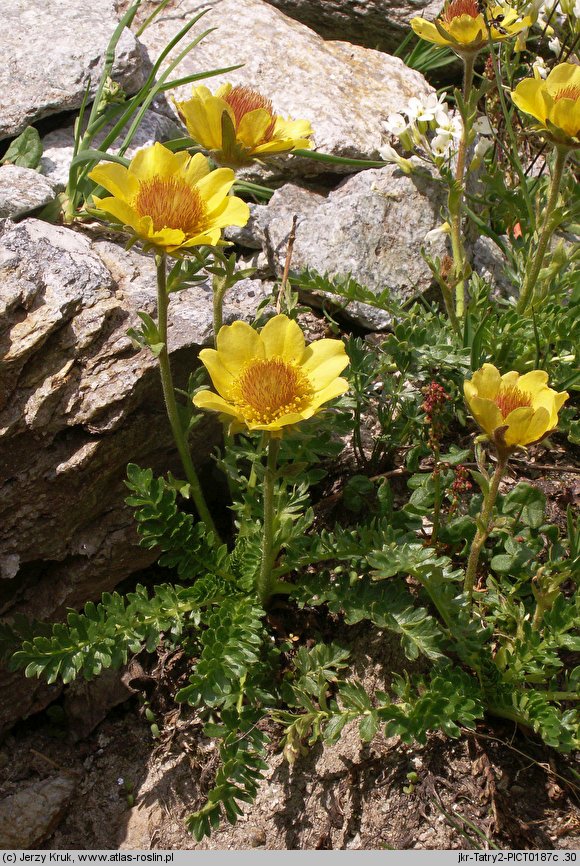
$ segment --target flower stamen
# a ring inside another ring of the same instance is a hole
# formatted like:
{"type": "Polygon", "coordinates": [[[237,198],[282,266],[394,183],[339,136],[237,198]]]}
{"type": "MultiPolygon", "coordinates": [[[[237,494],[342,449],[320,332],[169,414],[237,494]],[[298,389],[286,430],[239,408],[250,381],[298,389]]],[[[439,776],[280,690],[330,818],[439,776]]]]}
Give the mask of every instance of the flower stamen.
{"type": "Polygon", "coordinates": [[[270,100],[251,88],[239,85],[232,88],[228,93],[223,96],[224,101],[230,106],[234,114],[236,128],[238,128],[243,117],[247,114],[258,109],[263,109],[270,115],[271,119],[269,124],[264,134],[263,141],[270,141],[273,136],[276,120],[271,100],[270,100]]]}
{"type": "Polygon", "coordinates": [[[476,0],[451,0],[446,6],[441,15],[441,20],[448,24],[450,24],[453,19],[463,15],[468,15],[473,18],[476,18],[481,14],[476,0]]]}
{"type": "Polygon", "coordinates": [[[506,419],[511,412],[517,408],[528,407],[532,407],[532,397],[528,392],[522,391],[515,386],[505,386],[501,387],[495,401],[502,415],[502,419],[506,419]]]}
{"type": "Polygon", "coordinates": [[[555,103],[563,99],[569,99],[577,102],[580,98],[580,86],[572,84],[562,88],[557,92],[553,98],[555,103]]]}
{"type": "Polygon", "coordinates": [[[198,191],[179,178],[157,176],[141,182],[134,203],[134,208],[140,217],[151,216],[154,231],[161,231],[166,228],[182,230],[186,235],[193,235],[200,232],[203,226],[205,214],[205,206],[198,191]]]}
{"type": "Polygon", "coordinates": [[[234,385],[235,401],[247,419],[253,424],[268,424],[290,413],[303,411],[312,399],[313,389],[305,374],[297,367],[282,359],[276,358],[251,360],[234,385]]]}

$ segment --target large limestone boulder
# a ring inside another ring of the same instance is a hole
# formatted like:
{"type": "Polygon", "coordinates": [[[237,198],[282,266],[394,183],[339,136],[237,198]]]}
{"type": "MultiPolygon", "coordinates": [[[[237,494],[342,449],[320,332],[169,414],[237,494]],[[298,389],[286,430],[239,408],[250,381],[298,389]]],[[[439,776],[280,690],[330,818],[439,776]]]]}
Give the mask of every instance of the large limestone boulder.
{"type": "MultiPolygon", "coordinates": [[[[88,85],[90,94],[94,94],[102,71],[105,51],[118,22],[111,0],[93,0],[89,3],[78,0],[44,0],[32,3],[28,0],[2,0],[2,62],[0,66],[0,139],[17,135],[28,125],[51,114],[75,109],[80,106],[88,85]]],[[[143,64],[139,46],[133,34],[125,29],[117,46],[113,77],[128,92],[135,92],[143,82],[143,64]]]]}
{"type": "MultiPolygon", "coordinates": [[[[298,271],[307,268],[339,278],[350,276],[377,295],[388,288],[394,300],[405,301],[428,290],[433,281],[431,272],[422,254],[423,247],[433,257],[441,257],[447,252],[445,235],[426,236],[441,223],[441,211],[445,197],[443,187],[424,169],[419,169],[409,177],[393,165],[380,169],[368,169],[348,178],[326,196],[291,183],[277,190],[267,206],[254,206],[249,224],[239,234],[237,229],[231,235],[250,248],[262,250],[255,259],[262,273],[282,275],[293,218],[297,218],[291,269],[298,271]]],[[[386,310],[352,301],[345,313],[359,325],[375,331],[390,326],[391,317],[386,310]]],[[[306,299],[318,304],[331,298],[317,294],[306,299]]],[[[335,301],[343,308],[344,300],[335,297],[335,301]]]]}
{"type": "Polygon", "coordinates": [[[438,15],[443,6],[443,0],[266,0],[286,14],[307,25],[326,39],[345,39],[359,45],[378,49],[382,51],[394,51],[403,39],[411,17],[422,16],[431,20],[438,15]]]}
{"type": "MultiPolygon", "coordinates": [[[[180,76],[229,65],[244,64],[242,68],[206,81],[211,90],[226,81],[253,87],[272,100],[275,110],[280,114],[311,120],[317,150],[338,156],[379,158],[378,149],[385,139],[383,122],[390,113],[400,111],[412,96],[424,97],[434,91],[421,74],[406,67],[401,60],[377,51],[342,42],[327,42],[307,27],[289,18],[262,0],[172,0],[153,25],[147,28],[140,38],[152,61],[190,18],[203,9],[209,10],[190,35],[211,27],[217,27],[180,64],[174,72],[180,76]]],[[[294,163],[291,170],[298,174],[337,171],[337,166],[294,158],[284,163],[294,163]]],[[[187,99],[191,93],[191,84],[179,88],[171,94],[178,100],[187,99]]]]}

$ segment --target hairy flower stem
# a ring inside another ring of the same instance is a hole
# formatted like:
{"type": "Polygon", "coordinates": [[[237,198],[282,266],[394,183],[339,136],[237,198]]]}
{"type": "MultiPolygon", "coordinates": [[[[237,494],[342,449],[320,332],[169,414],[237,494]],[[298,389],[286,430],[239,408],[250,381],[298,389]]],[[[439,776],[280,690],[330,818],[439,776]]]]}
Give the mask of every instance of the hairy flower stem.
{"type": "Polygon", "coordinates": [[[204,523],[209,531],[213,532],[216,545],[221,542],[205,500],[179,417],[175,396],[167,344],[168,299],[167,290],[166,253],[156,255],[158,317],[157,326],[162,347],[158,357],[163,392],[166,409],[172,432],[190,488],[192,498],[200,518],[204,523]]]}
{"type": "Polygon", "coordinates": [[[263,524],[263,542],[261,566],[256,585],[257,594],[263,607],[266,607],[273,593],[274,585],[272,574],[274,561],[276,553],[274,549],[274,492],[277,464],[277,460],[280,444],[280,438],[269,436],[267,463],[264,479],[263,494],[264,519],[263,524]]]}
{"type": "Polygon", "coordinates": [[[522,314],[526,311],[533,297],[536,281],[542,267],[547,247],[554,230],[552,218],[557,202],[566,160],[570,149],[556,144],[555,149],[556,155],[548,201],[544,213],[543,227],[536,252],[530,261],[530,265],[526,272],[519,300],[516,306],[516,312],[522,314]]]}
{"type": "Polygon", "coordinates": [[[465,112],[463,119],[463,130],[457,153],[457,160],[453,188],[450,192],[448,199],[448,206],[450,217],[451,239],[454,268],[454,276],[457,281],[455,287],[455,312],[458,320],[462,321],[465,310],[465,282],[464,277],[466,257],[462,236],[461,223],[464,194],[464,183],[467,151],[471,132],[469,120],[471,116],[469,105],[473,82],[475,55],[471,53],[462,55],[464,68],[463,85],[463,97],[465,112]]]}
{"type": "Polygon", "coordinates": [[[501,481],[506,469],[508,457],[505,452],[499,452],[495,471],[488,490],[484,497],[480,514],[477,520],[477,530],[470,549],[464,584],[464,589],[471,601],[472,598],[477,568],[481,551],[491,529],[491,517],[501,481]]]}

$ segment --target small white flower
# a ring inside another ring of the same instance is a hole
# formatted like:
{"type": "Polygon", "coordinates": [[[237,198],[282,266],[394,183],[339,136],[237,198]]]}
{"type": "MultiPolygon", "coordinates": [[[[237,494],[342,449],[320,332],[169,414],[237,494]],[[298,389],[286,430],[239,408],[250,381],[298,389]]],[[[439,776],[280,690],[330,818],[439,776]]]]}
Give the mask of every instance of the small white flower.
{"type": "Polygon", "coordinates": [[[443,126],[447,125],[450,121],[450,117],[449,106],[445,103],[438,107],[434,114],[434,118],[438,126],[443,126]]]}
{"type": "Polygon", "coordinates": [[[399,155],[390,144],[384,144],[379,148],[379,152],[382,159],[387,162],[397,162],[399,158],[399,155]]]}
{"type": "Polygon", "coordinates": [[[481,160],[492,146],[492,142],[486,138],[481,138],[477,143],[474,149],[474,160],[481,160]]]}
{"type": "Polygon", "coordinates": [[[438,158],[446,157],[450,154],[452,147],[452,136],[445,134],[439,134],[433,138],[430,144],[430,148],[433,155],[438,158]]]}
{"type": "Polygon", "coordinates": [[[458,113],[451,116],[449,116],[446,122],[438,125],[436,132],[440,135],[447,135],[457,140],[461,139],[463,132],[463,126],[461,118],[458,113]]]}
{"type": "Polygon", "coordinates": [[[543,58],[539,57],[533,62],[532,66],[534,77],[537,78],[546,79],[548,75],[549,71],[543,58]]]}
{"type": "Polygon", "coordinates": [[[410,160],[400,156],[388,143],[379,148],[380,157],[386,162],[396,163],[405,174],[412,174],[413,166],[410,160]]]}
{"type": "Polygon", "coordinates": [[[390,114],[384,124],[385,129],[391,134],[397,136],[397,137],[404,133],[407,128],[407,122],[402,114],[396,113],[394,114],[390,114]]]}
{"type": "Polygon", "coordinates": [[[481,135],[489,136],[493,136],[493,131],[490,123],[488,118],[484,115],[479,115],[476,119],[473,124],[473,129],[474,133],[481,135]]]}
{"type": "Polygon", "coordinates": [[[416,115],[416,120],[428,122],[436,118],[437,114],[442,108],[443,106],[447,107],[445,103],[446,93],[444,93],[438,97],[436,93],[434,93],[429,95],[425,101],[420,107],[416,115]]]}
{"type": "Polygon", "coordinates": [[[561,50],[561,43],[558,37],[554,36],[553,38],[549,40],[548,45],[550,51],[556,55],[559,55],[561,50]]]}
{"type": "Polygon", "coordinates": [[[427,233],[424,238],[424,242],[428,243],[432,242],[442,235],[450,234],[451,228],[449,222],[444,222],[442,225],[438,226],[427,233]]]}
{"type": "Polygon", "coordinates": [[[422,101],[415,97],[411,97],[405,111],[410,121],[412,122],[417,119],[418,115],[423,112],[424,108],[422,101]]]}

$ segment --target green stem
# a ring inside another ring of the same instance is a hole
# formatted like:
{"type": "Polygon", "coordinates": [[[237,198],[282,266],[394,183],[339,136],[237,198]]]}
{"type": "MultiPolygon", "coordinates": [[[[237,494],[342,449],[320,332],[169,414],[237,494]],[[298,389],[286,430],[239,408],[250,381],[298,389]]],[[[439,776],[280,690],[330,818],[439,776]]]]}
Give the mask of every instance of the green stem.
{"type": "Polygon", "coordinates": [[[464,590],[471,600],[481,551],[491,529],[491,518],[500,483],[505,472],[508,456],[505,452],[498,452],[497,465],[488,490],[484,497],[481,511],[477,521],[477,530],[470,549],[464,584],[464,590]]]}
{"type": "Polygon", "coordinates": [[[450,193],[448,201],[451,231],[451,239],[454,267],[454,275],[457,281],[455,288],[455,310],[457,319],[462,320],[465,312],[465,283],[464,276],[466,256],[462,238],[461,222],[464,194],[464,180],[467,152],[471,132],[469,120],[471,116],[469,104],[473,82],[475,54],[462,55],[464,67],[463,88],[463,96],[465,111],[463,119],[463,130],[457,154],[457,161],[454,182],[454,188],[450,193]]]}
{"type": "Polygon", "coordinates": [[[529,268],[526,272],[522,289],[516,308],[516,313],[523,314],[529,305],[534,293],[536,281],[542,267],[547,247],[553,233],[552,216],[557,203],[561,183],[566,160],[569,152],[569,148],[559,145],[555,146],[556,155],[548,201],[544,213],[543,226],[535,256],[531,259],[529,268]]]}
{"type": "Polygon", "coordinates": [[[433,547],[436,545],[440,527],[441,505],[442,501],[441,488],[441,468],[439,458],[439,446],[437,442],[433,450],[435,462],[435,466],[432,476],[434,484],[434,498],[433,521],[433,528],[430,542],[433,547]]]}
{"type": "Polygon", "coordinates": [[[263,542],[261,566],[256,585],[257,594],[263,607],[266,607],[271,597],[273,589],[273,577],[272,573],[275,556],[274,545],[274,495],[277,461],[280,444],[279,438],[269,437],[267,463],[264,480],[263,499],[264,510],[263,533],[263,542]]]}
{"type": "Polygon", "coordinates": [[[548,608],[542,602],[539,598],[536,603],[536,607],[532,623],[532,631],[538,631],[542,622],[544,614],[548,608]]]}
{"type": "Polygon", "coordinates": [[[168,304],[166,264],[166,252],[156,255],[158,319],[157,326],[162,347],[158,357],[164,399],[167,413],[173,435],[190,488],[192,498],[200,518],[205,524],[208,530],[213,533],[216,544],[221,542],[205,500],[179,417],[171,372],[167,342],[168,304]]]}
{"type": "Polygon", "coordinates": [[[213,300],[213,318],[214,340],[216,346],[217,336],[223,324],[223,302],[227,287],[227,279],[214,275],[212,280],[213,300]]]}

